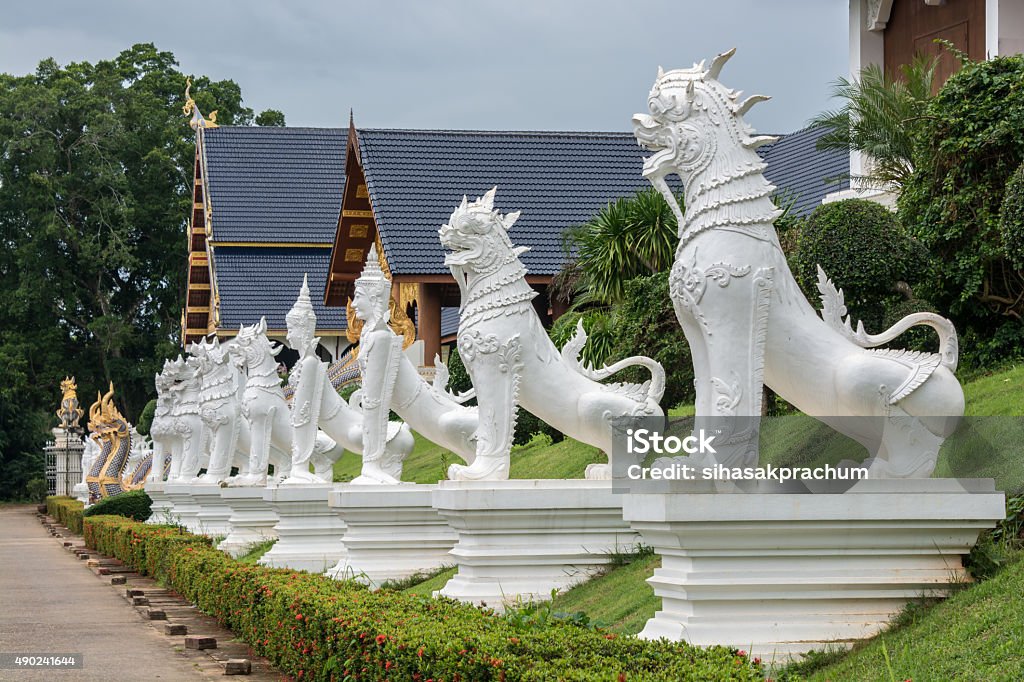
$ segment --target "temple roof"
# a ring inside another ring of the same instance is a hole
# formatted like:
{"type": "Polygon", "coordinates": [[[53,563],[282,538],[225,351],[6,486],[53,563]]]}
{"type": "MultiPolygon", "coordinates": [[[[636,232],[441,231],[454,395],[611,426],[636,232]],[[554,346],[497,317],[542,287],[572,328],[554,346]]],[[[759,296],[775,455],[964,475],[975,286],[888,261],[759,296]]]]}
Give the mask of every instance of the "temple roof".
{"type": "MultiPolygon", "coordinates": [[[[565,228],[586,222],[611,200],[628,196],[651,185],[640,174],[644,152],[630,133],[464,131],[379,129],[360,128],[357,132],[361,162],[381,241],[393,275],[448,274],[436,233],[466,193],[472,200],[497,184],[496,208],[501,211],[523,211],[509,235],[515,245],[531,247],[521,258],[532,275],[554,275],[564,260],[561,235],[565,228]]],[[[815,150],[818,132],[806,130],[790,135],[761,151],[770,166],[765,175],[783,191],[798,198],[796,213],[808,213],[829,192],[846,187],[842,181],[826,185],[823,178],[844,173],[849,163],[845,153],[815,150]]]]}
{"type": "Polygon", "coordinates": [[[269,330],[285,330],[285,316],[297,300],[304,274],[308,274],[310,293],[319,331],[345,329],[345,308],[327,308],[322,303],[329,262],[329,249],[228,247],[222,246],[214,249],[214,267],[217,278],[220,300],[221,328],[237,329],[240,324],[252,325],[258,322],[261,316],[266,316],[269,330]]]}
{"type": "Polygon", "coordinates": [[[265,127],[220,127],[203,131],[210,198],[214,210],[211,222],[214,242],[239,242],[332,243],[337,225],[343,188],[347,133],[346,129],[265,127]]]}
{"type": "Polygon", "coordinates": [[[764,176],[778,188],[777,193],[794,202],[791,211],[795,215],[806,216],[819,205],[826,194],[849,189],[849,156],[847,152],[832,150],[816,150],[816,142],[827,131],[821,127],[804,129],[781,137],[778,142],[759,148],[759,152],[768,165],[764,176]]]}

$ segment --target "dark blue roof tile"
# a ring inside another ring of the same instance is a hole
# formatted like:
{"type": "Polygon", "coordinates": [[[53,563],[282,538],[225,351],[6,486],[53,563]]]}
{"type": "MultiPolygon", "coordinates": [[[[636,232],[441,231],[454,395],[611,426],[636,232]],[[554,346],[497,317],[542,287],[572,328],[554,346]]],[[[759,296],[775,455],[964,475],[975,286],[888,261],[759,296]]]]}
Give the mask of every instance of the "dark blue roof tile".
{"type": "Polygon", "coordinates": [[[308,274],[308,280],[313,307],[316,314],[318,332],[345,330],[345,308],[327,308],[322,303],[329,264],[330,248],[275,248],[221,247],[214,249],[214,266],[220,303],[221,328],[237,329],[240,324],[250,325],[258,322],[261,316],[266,316],[269,329],[282,330],[286,328],[285,316],[294,304],[300,290],[304,274],[308,274]]]}
{"type": "Polygon", "coordinates": [[[346,129],[255,127],[221,127],[204,131],[207,178],[213,214],[211,222],[214,242],[263,242],[332,243],[335,234],[344,184],[344,167],[348,133],[346,129]]]}

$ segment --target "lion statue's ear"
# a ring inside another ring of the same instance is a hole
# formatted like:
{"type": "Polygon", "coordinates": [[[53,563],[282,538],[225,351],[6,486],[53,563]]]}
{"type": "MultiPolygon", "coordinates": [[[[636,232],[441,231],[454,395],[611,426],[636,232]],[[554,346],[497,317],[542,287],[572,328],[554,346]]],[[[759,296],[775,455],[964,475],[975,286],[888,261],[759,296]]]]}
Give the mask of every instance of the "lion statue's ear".
{"type": "Polygon", "coordinates": [[[494,201],[497,189],[497,186],[495,186],[486,192],[480,199],[481,204],[484,209],[488,210],[492,210],[494,205],[494,201]]]}
{"type": "Polygon", "coordinates": [[[503,218],[502,223],[505,230],[508,231],[514,224],[521,214],[521,211],[515,211],[508,214],[503,218]]]}

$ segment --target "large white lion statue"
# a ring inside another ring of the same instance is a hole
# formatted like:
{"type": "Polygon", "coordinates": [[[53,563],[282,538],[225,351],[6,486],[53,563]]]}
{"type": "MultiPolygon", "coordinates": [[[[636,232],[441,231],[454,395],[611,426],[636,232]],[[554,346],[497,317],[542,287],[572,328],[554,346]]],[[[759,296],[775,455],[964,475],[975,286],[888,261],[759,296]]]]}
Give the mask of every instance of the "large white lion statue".
{"type": "MultiPolygon", "coordinates": [[[[494,209],[495,188],[471,204],[466,197],[439,231],[440,243],[450,252],[444,257],[462,293],[457,347],[476,389],[479,413],[476,460],[468,466],[452,465],[448,476],[456,480],[507,479],[517,409],[519,405],[573,438],[597,447],[610,455],[613,441],[612,420],[623,416],[663,417],[659,402],[664,390],[664,370],[658,362],[639,355],[597,370],[581,365],[576,354],[582,343],[567,344],[567,349],[560,354],[544,329],[531,300],[538,294],[526,281],[527,270],[518,257],[528,248],[513,246],[507,232],[520,213],[501,214],[494,209]],[[629,365],[642,365],[651,372],[651,380],[642,384],[602,384],[598,381],[629,365]]],[[[587,478],[608,478],[608,465],[591,465],[587,478]]]]}
{"type": "MultiPolygon", "coordinates": [[[[767,97],[756,95],[743,100],[716,79],[734,50],[718,55],[710,65],[660,72],[648,98],[649,113],[633,116],[636,139],[653,154],[644,161],[643,174],[667,199],[678,219],[680,239],[670,277],[670,296],[694,357],[697,419],[760,416],[763,383],[801,410],[819,418],[862,444],[870,451],[870,477],[927,477],[933,472],[940,443],[953,432],[964,410],[964,396],[954,373],[957,361],[957,338],[951,322],[937,315],[917,312],[876,337],[851,327],[839,294],[823,274],[819,285],[826,305],[822,319],[805,299],[787,265],[772,223],[780,213],[770,199],[774,188],[763,176],[765,165],[754,149],[777,138],[757,135],[743,120],[744,112],[767,97]],[[872,348],[890,341],[915,323],[934,327],[940,338],[939,354],[872,348]],[[675,173],[683,183],[685,214],[681,211],[665,179],[675,173]]],[[[735,429],[719,441],[717,460],[730,466],[746,466],[758,459],[756,429],[735,429]]]]}

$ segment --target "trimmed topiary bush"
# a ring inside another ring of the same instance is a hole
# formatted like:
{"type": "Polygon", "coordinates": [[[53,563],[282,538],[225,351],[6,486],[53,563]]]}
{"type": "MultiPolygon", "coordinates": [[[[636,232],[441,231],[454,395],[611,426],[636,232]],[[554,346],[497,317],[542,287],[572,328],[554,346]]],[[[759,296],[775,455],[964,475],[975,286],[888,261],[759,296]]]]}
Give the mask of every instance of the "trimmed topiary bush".
{"type": "Polygon", "coordinates": [[[217,619],[286,674],[302,680],[390,680],[467,682],[560,680],[567,682],[726,680],[763,682],[764,668],[738,651],[724,647],[699,648],[682,642],[647,641],[555,620],[541,624],[518,624],[492,611],[442,598],[435,599],[393,591],[371,592],[355,581],[338,581],[322,575],[243,564],[212,548],[208,538],[198,538],[175,527],[140,524],[120,517],[94,516],[86,519],[86,544],[162,581],[217,619]]]}
{"type": "Polygon", "coordinates": [[[151,515],[151,508],[152,500],[144,490],[135,490],[102,499],[84,511],[84,516],[114,515],[133,519],[137,521],[146,521],[151,515]]]}
{"type": "Polygon", "coordinates": [[[798,281],[808,299],[815,303],[819,300],[817,266],[821,266],[837,287],[843,289],[846,305],[855,318],[862,319],[869,328],[877,331],[881,325],[886,301],[898,295],[896,288],[899,282],[913,283],[925,273],[928,259],[927,252],[903,230],[892,213],[877,203],[859,199],[850,199],[819,206],[802,226],[797,251],[793,260],[798,281]]]}
{"type": "Polygon", "coordinates": [[[151,399],[145,406],[142,411],[137,422],[136,429],[141,435],[149,435],[150,430],[155,413],[156,403],[156,399],[151,399]]]}
{"type": "Polygon", "coordinates": [[[84,506],[82,502],[74,498],[63,496],[47,496],[46,501],[47,514],[76,534],[83,534],[83,510],[84,506]]]}

